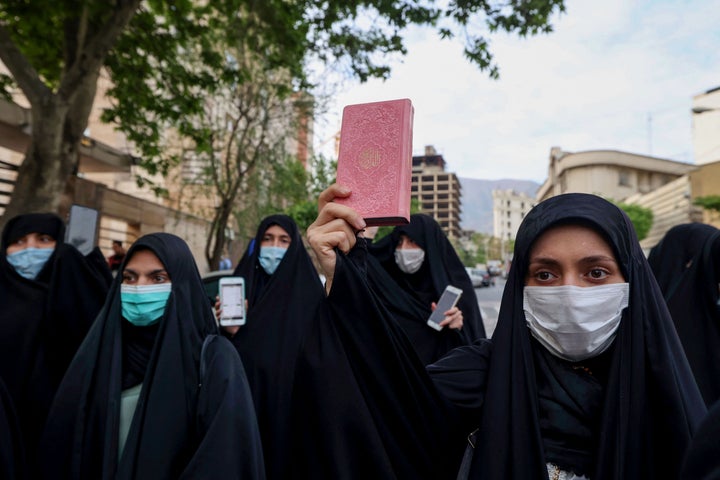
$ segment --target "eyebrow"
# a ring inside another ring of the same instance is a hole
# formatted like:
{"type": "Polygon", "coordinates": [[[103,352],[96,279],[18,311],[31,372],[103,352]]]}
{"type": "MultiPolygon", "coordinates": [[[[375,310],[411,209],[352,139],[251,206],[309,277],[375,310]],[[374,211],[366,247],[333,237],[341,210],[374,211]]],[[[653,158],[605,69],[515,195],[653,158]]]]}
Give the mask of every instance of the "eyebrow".
{"type": "MultiPolygon", "coordinates": [[[[167,273],[165,269],[157,269],[149,272],[147,275],[154,275],[159,273],[163,273],[167,274],[167,273]]],[[[124,272],[128,272],[131,273],[135,275],[139,275],[139,273],[133,269],[125,268],[124,272]]]]}
{"type": "MultiPolygon", "coordinates": [[[[616,259],[613,257],[605,255],[591,255],[593,256],[582,257],[579,261],[583,263],[588,263],[608,262],[617,263],[616,259]]],[[[555,265],[559,264],[560,262],[554,258],[548,257],[535,257],[530,259],[529,264],[555,265]]]]}

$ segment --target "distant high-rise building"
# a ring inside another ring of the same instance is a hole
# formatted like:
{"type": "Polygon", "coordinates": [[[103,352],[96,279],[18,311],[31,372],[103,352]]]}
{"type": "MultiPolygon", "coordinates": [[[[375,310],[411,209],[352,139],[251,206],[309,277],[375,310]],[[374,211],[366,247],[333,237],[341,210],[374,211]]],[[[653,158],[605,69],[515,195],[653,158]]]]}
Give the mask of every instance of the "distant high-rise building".
{"type": "Polygon", "coordinates": [[[461,186],[455,173],[445,171],[445,161],[442,155],[437,153],[433,146],[425,146],[425,155],[412,157],[412,197],[418,200],[421,212],[432,216],[441,226],[443,230],[450,239],[460,238],[461,186]]]}
{"type": "Polygon", "coordinates": [[[535,199],[526,195],[525,193],[519,193],[511,189],[507,190],[492,190],[493,202],[493,231],[494,237],[504,240],[514,240],[520,225],[525,216],[535,204],[535,199]]]}

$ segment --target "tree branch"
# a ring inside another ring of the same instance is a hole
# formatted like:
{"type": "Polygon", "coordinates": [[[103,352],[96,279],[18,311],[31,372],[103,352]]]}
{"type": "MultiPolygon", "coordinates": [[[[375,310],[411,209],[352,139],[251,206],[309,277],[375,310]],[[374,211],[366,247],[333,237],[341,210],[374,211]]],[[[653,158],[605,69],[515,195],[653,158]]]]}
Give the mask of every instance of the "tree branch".
{"type": "Polygon", "coordinates": [[[58,93],[62,97],[69,98],[76,92],[75,87],[88,72],[97,72],[103,65],[108,54],[116,44],[119,37],[124,31],[141,4],[141,0],[117,0],[118,7],[110,17],[96,30],[94,34],[86,38],[86,43],[78,46],[75,60],[72,65],[67,66],[65,73],[62,77],[58,93]]]}
{"type": "Polygon", "coordinates": [[[12,75],[14,79],[32,106],[38,105],[43,97],[47,96],[51,91],[40,79],[38,73],[15,44],[3,24],[0,22],[0,58],[12,75]]]}

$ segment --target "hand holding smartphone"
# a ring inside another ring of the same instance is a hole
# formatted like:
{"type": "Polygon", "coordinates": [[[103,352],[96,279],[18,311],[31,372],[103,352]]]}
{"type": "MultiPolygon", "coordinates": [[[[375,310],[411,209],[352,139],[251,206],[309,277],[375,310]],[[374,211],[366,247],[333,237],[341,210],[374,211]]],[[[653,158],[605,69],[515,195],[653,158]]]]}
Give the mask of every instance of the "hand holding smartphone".
{"type": "Polygon", "coordinates": [[[245,286],[243,277],[224,277],[219,280],[219,293],[222,312],[219,322],[221,326],[238,326],[246,324],[245,309],[245,286]]]}
{"type": "Polygon", "coordinates": [[[427,321],[427,325],[434,329],[439,331],[443,329],[443,327],[439,325],[445,317],[445,312],[455,307],[462,294],[462,290],[449,284],[443,292],[437,303],[437,307],[431,314],[427,321]]]}

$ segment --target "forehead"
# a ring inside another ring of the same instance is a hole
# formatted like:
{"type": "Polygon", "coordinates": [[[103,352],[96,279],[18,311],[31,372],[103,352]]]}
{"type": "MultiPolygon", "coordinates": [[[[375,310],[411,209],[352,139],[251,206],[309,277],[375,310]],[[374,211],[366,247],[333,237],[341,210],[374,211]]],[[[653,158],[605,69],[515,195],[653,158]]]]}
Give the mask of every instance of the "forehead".
{"type": "Polygon", "coordinates": [[[165,267],[158,257],[150,250],[140,250],[135,252],[126,264],[126,268],[136,271],[155,270],[164,270],[165,267]]]}
{"type": "Polygon", "coordinates": [[[284,229],[278,225],[274,224],[267,228],[264,234],[264,235],[285,236],[289,236],[289,233],[284,229]]]}
{"type": "Polygon", "coordinates": [[[561,260],[566,259],[570,260],[578,256],[597,255],[601,254],[615,259],[615,255],[610,245],[600,233],[590,227],[573,224],[552,227],[543,232],[532,245],[530,252],[530,259],[541,256],[550,256],[561,260]]]}
{"type": "Polygon", "coordinates": [[[16,238],[16,240],[20,240],[20,239],[28,237],[49,237],[54,239],[52,235],[47,233],[35,232],[28,232],[16,238]]]}

